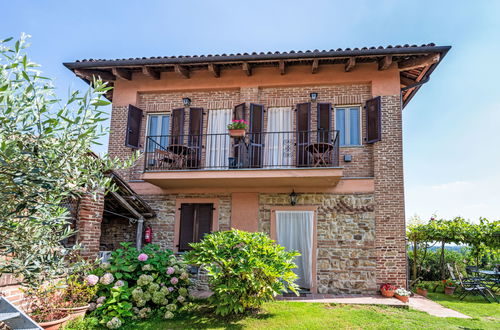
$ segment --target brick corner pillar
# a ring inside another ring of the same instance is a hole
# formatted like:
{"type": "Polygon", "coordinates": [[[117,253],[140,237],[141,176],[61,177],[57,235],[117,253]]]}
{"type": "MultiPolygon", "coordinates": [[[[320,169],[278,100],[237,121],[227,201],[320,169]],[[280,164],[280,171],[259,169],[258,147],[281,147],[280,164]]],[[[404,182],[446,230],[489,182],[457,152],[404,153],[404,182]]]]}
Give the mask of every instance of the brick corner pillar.
{"type": "Polygon", "coordinates": [[[373,153],[375,191],[376,249],[377,263],[376,272],[378,284],[391,283],[399,286],[406,287],[407,282],[407,265],[405,231],[404,177],[403,172],[402,116],[401,101],[400,95],[381,96],[382,139],[374,144],[373,153]]]}
{"type": "Polygon", "coordinates": [[[101,225],[103,217],[104,205],[104,193],[97,193],[95,197],[91,194],[87,194],[82,197],[80,201],[77,219],[77,243],[81,244],[82,248],[81,255],[86,259],[94,259],[98,257],[99,253],[101,230],[101,225]]]}

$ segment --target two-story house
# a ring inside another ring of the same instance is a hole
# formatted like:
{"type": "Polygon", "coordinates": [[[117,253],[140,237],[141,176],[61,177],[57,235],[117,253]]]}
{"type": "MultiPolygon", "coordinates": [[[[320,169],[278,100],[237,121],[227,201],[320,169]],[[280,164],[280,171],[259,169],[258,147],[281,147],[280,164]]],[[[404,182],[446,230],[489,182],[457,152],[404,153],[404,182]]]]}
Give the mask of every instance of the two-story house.
{"type": "Polygon", "coordinates": [[[233,228],[266,232],[280,244],[302,253],[297,260],[299,284],[305,291],[325,293],[374,293],[382,282],[406,286],[407,274],[403,177],[402,110],[425,83],[450,48],[431,45],[403,46],[321,51],[229,54],[216,55],[139,58],[108,60],[82,60],[64,65],[88,83],[97,75],[114,87],[107,97],[113,101],[108,153],[125,159],[138,149],[142,156],[133,168],[121,173],[131,187],[154,208],[155,217],[146,221],[153,231],[153,242],[177,252],[189,250],[189,243],[199,241],[205,233],[233,228]],[[227,126],[233,120],[246,120],[249,126],[244,136],[230,137],[227,126]]]}

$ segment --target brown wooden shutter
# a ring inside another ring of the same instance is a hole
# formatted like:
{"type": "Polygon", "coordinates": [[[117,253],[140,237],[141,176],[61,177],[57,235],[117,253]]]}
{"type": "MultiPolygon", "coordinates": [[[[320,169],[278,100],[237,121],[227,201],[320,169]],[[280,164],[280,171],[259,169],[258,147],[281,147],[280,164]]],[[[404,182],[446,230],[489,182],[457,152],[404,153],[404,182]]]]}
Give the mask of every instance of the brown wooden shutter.
{"type": "Polygon", "coordinates": [[[188,144],[191,148],[192,152],[189,156],[187,164],[188,168],[199,168],[201,164],[202,139],[203,125],[203,108],[190,108],[189,123],[189,129],[188,144]]]}
{"type": "Polygon", "coordinates": [[[296,111],[297,113],[296,119],[297,140],[296,138],[297,154],[296,161],[298,166],[309,166],[310,162],[310,156],[306,149],[307,146],[310,142],[310,121],[311,103],[302,103],[297,105],[296,111]]]}
{"type": "MultiPolygon", "coordinates": [[[[248,156],[246,147],[244,144],[243,139],[233,141],[237,142],[234,147],[234,153],[235,163],[236,167],[240,168],[244,168],[248,167],[248,156]]],[[[245,102],[234,107],[233,112],[233,120],[246,120],[246,107],[245,102]]]]}
{"type": "Polygon", "coordinates": [[[172,110],[171,121],[171,143],[169,144],[184,144],[184,108],[177,108],[179,109],[174,109],[172,110]]]}
{"type": "Polygon", "coordinates": [[[190,249],[189,243],[193,242],[194,222],[195,204],[181,204],[180,224],[179,241],[179,245],[178,247],[179,251],[184,251],[190,249]]]}
{"type": "Polygon", "coordinates": [[[129,105],[128,110],[128,115],[126,132],[126,136],[125,145],[132,148],[139,148],[140,135],[140,131],[143,111],[140,109],[132,105],[129,105]]]}
{"type": "Polygon", "coordinates": [[[250,155],[250,166],[256,168],[262,167],[263,151],[263,146],[264,138],[263,133],[264,111],[264,106],[262,105],[252,103],[250,106],[249,115],[250,119],[249,126],[249,131],[250,145],[249,149],[250,155]]]}
{"type": "Polygon", "coordinates": [[[331,110],[331,103],[317,103],[317,118],[318,134],[317,138],[318,142],[322,142],[329,143],[331,142],[331,131],[332,123],[331,119],[332,115],[331,110]]]}
{"type": "Polygon", "coordinates": [[[178,251],[182,251],[191,250],[189,243],[198,242],[203,239],[204,235],[211,232],[212,228],[213,204],[203,204],[183,203],[181,207],[179,241],[178,251]]]}
{"type": "Polygon", "coordinates": [[[366,111],[366,124],[367,130],[366,139],[366,143],[374,143],[381,140],[381,96],[368,100],[365,107],[366,111]]]}

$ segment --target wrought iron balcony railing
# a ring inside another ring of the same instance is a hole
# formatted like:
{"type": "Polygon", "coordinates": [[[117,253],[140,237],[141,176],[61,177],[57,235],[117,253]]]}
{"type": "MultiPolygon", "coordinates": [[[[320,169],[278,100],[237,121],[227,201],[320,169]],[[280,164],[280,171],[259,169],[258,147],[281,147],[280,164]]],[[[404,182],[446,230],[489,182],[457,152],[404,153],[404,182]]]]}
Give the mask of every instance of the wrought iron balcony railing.
{"type": "Polygon", "coordinates": [[[245,137],[231,137],[227,134],[177,135],[148,136],[146,140],[145,159],[145,171],[192,170],[268,169],[276,168],[317,167],[339,167],[339,142],[338,131],[316,130],[318,131],[246,133],[245,137]]]}

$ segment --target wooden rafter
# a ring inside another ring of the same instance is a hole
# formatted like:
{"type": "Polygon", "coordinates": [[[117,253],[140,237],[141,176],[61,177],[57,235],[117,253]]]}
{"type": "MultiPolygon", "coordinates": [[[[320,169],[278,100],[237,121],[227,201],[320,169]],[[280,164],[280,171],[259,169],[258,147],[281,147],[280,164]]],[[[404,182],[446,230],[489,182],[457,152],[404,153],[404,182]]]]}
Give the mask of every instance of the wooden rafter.
{"type": "Polygon", "coordinates": [[[280,73],[281,75],[285,75],[286,71],[285,62],[284,60],[280,60],[279,63],[279,67],[280,73]]]}
{"type": "Polygon", "coordinates": [[[74,72],[76,75],[84,79],[91,81],[93,80],[93,77],[99,78],[105,81],[112,81],[116,80],[116,76],[111,73],[106,71],[97,70],[93,70],[75,69],[74,72]]]}
{"type": "Polygon", "coordinates": [[[251,76],[252,74],[252,72],[250,64],[246,62],[243,62],[242,65],[242,69],[245,73],[247,76],[251,76]]]}
{"type": "Polygon", "coordinates": [[[392,55],[385,55],[380,61],[379,59],[378,66],[378,70],[386,70],[391,66],[392,62],[392,55]]]}
{"type": "Polygon", "coordinates": [[[120,68],[115,68],[115,66],[112,70],[113,75],[114,75],[119,78],[126,80],[132,80],[132,72],[129,70],[124,69],[120,68]]]}
{"type": "Polygon", "coordinates": [[[416,83],[417,82],[413,80],[403,76],[400,76],[400,81],[402,85],[408,86],[416,83]]]}
{"type": "Polygon", "coordinates": [[[411,59],[404,61],[398,63],[399,70],[402,71],[411,70],[417,68],[429,66],[436,63],[440,61],[440,55],[438,54],[432,54],[423,57],[419,57],[414,59],[411,59]]]}
{"type": "Polygon", "coordinates": [[[319,61],[318,59],[314,59],[312,63],[311,72],[313,74],[317,73],[319,69],[319,61]]]}
{"type": "Polygon", "coordinates": [[[160,71],[157,70],[147,66],[143,66],[142,69],[143,74],[152,78],[156,80],[159,80],[161,76],[160,71]]]}
{"type": "MultiPolygon", "coordinates": [[[[420,82],[425,76],[430,67],[431,66],[427,66],[421,71],[419,75],[415,80],[415,82],[420,82]]],[[[411,88],[407,90],[405,95],[403,97],[403,101],[406,101],[408,98],[412,93],[415,90],[416,86],[415,88],[411,88]]]]}
{"type": "Polygon", "coordinates": [[[185,79],[189,79],[190,77],[190,73],[188,69],[187,68],[180,65],[175,65],[174,67],[174,71],[185,79]]]}
{"type": "Polygon", "coordinates": [[[345,72],[349,72],[352,71],[356,64],[356,62],[355,57],[350,57],[347,61],[345,65],[345,72]]]}
{"type": "Polygon", "coordinates": [[[208,71],[212,73],[214,77],[219,78],[220,76],[220,66],[217,65],[212,63],[209,63],[208,66],[208,71]]]}

